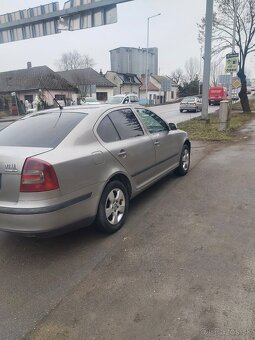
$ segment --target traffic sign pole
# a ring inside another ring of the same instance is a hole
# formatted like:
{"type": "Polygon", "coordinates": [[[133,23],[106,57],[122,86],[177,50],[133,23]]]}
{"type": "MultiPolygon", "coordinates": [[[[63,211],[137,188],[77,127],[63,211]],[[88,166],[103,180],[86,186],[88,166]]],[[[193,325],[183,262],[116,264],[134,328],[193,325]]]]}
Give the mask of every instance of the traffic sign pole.
{"type": "MultiPolygon", "coordinates": [[[[234,55],[235,51],[235,42],[236,34],[237,16],[237,0],[234,0],[234,18],[233,27],[232,44],[232,52],[234,55]]],[[[233,71],[231,71],[230,84],[229,88],[230,102],[230,108],[231,108],[230,112],[231,114],[232,106],[232,94],[233,84],[232,86],[233,78],[233,71]]]]}

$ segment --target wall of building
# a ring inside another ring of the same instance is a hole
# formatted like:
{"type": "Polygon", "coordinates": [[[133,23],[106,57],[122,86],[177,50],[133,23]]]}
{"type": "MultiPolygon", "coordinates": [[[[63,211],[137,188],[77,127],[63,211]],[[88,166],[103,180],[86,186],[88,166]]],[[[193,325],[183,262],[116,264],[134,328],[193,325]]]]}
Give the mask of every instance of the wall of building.
{"type": "Polygon", "coordinates": [[[113,72],[107,72],[105,76],[105,78],[112,82],[112,83],[116,85],[115,89],[114,87],[113,90],[113,95],[119,94],[121,93],[120,91],[120,87],[122,83],[121,79],[113,72]]]}
{"type": "Polygon", "coordinates": [[[114,95],[114,88],[98,87],[97,86],[96,93],[105,93],[106,97],[105,101],[106,100],[107,100],[112,96],[114,95]]]}
{"type": "MultiPolygon", "coordinates": [[[[56,104],[53,98],[55,98],[56,95],[64,95],[66,99],[71,99],[69,100],[76,101],[77,99],[77,94],[73,92],[66,91],[60,90],[59,91],[53,90],[48,91],[50,92],[44,91],[43,90],[43,95],[44,99],[50,107],[51,106],[56,105],[56,104]]],[[[25,103],[25,100],[26,96],[33,96],[33,102],[35,99],[37,94],[38,97],[39,95],[39,91],[37,91],[33,90],[35,91],[26,91],[18,93],[17,92],[17,97],[25,103]]]]}

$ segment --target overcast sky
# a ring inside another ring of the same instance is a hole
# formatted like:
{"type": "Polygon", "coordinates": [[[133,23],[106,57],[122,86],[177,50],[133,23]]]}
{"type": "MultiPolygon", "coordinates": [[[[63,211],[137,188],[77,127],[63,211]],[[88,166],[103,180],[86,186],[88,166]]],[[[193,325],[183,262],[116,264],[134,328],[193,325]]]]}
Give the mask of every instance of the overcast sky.
{"type": "MultiPolygon", "coordinates": [[[[0,44],[0,71],[25,68],[27,61],[31,61],[33,66],[47,65],[56,70],[56,60],[60,58],[61,54],[68,51],[76,50],[82,54],[87,54],[94,59],[96,64],[95,69],[99,71],[101,69],[105,72],[110,69],[110,55],[109,50],[122,46],[133,47],[146,47],[147,17],[161,12],[161,16],[151,19],[150,47],[159,47],[159,62],[160,74],[169,74],[178,67],[184,68],[185,61],[191,57],[200,58],[200,46],[197,39],[198,34],[197,24],[205,14],[206,0],[136,0],[118,5],[118,23],[111,25],[71,32],[64,32],[60,34],[4,44],[0,44]]],[[[49,3],[49,0],[0,0],[0,14],[28,8],[49,3]]],[[[65,0],[59,0],[61,10],[65,0]]]]}

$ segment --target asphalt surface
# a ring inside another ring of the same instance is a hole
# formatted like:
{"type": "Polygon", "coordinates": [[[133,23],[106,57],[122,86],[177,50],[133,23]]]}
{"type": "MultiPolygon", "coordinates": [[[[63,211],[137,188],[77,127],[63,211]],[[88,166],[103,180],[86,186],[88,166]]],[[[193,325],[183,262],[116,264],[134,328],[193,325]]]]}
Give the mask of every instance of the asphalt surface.
{"type": "Polygon", "coordinates": [[[91,227],[52,239],[29,239],[0,232],[0,275],[1,279],[0,300],[0,340],[32,339],[41,340],[75,339],[80,340],[107,339],[159,339],[196,340],[213,338],[218,339],[255,339],[254,319],[255,315],[255,231],[254,213],[255,121],[233,145],[193,143],[192,162],[191,170],[185,178],[179,178],[169,175],[132,201],[128,220],[123,229],[114,235],[107,237],[98,233],[91,227]]]}
{"type": "MultiPolygon", "coordinates": [[[[201,116],[201,112],[196,113],[192,112],[184,112],[180,113],[179,109],[180,107],[180,103],[176,103],[174,104],[170,104],[151,107],[153,111],[161,116],[169,122],[171,122],[177,124],[183,121],[186,121],[196,117],[200,117],[201,116]]],[[[219,106],[209,106],[208,109],[208,113],[212,113],[219,109],[219,106]]]]}

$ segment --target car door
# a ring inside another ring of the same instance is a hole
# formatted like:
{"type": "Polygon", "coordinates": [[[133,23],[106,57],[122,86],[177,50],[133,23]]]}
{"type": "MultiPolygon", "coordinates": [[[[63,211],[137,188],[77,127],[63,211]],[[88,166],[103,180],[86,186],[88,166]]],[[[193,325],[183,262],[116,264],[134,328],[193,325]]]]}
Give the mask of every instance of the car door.
{"type": "Polygon", "coordinates": [[[147,109],[141,108],[137,108],[136,111],[146,128],[153,141],[155,147],[156,155],[156,164],[155,168],[156,174],[160,176],[162,173],[167,172],[173,169],[178,166],[179,160],[179,149],[177,141],[177,132],[170,129],[167,123],[153,112],[147,109]]]}
{"type": "Polygon", "coordinates": [[[130,108],[126,108],[112,111],[105,116],[100,123],[97,129],[97,133],[102,140],[105,147],[126,170],[134,182],[137,188],[144,186],[153,178],[156,159],[155,148],[152,139],[146,134],[137,118],[130,108]],[[105,136],[108,128],[114,131],[109,133],[109,138],[105,136]]]}

